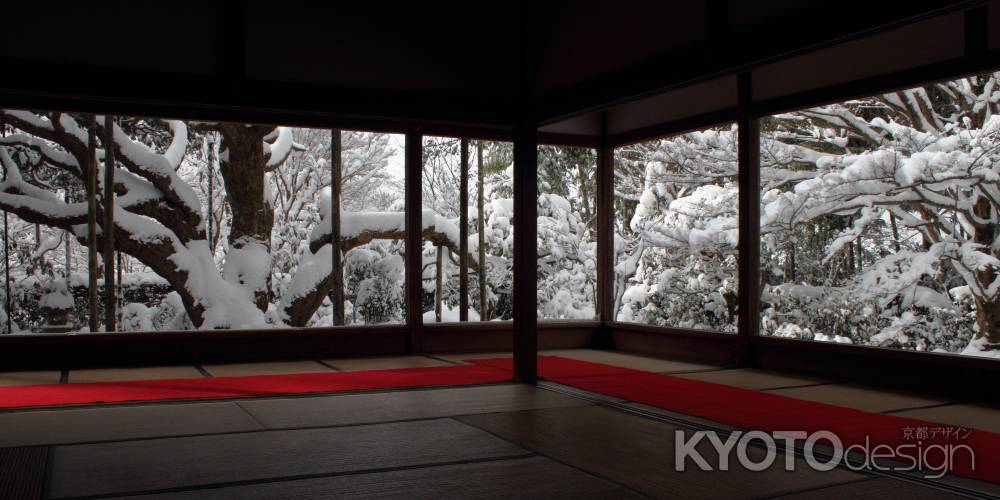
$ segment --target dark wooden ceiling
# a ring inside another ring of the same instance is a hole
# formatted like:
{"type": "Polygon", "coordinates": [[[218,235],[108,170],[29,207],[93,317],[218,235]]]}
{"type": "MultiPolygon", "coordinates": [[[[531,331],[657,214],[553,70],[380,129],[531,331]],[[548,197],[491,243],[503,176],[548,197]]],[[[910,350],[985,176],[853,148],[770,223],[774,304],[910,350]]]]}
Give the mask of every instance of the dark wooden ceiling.
{"type": "Polygon", "coordinates": [[[638,0],[567,0],[491,2],[439,1],[324,2],[289,0],[279,2],[182,0],[158,1],[121,0],[100,2],[9,2],[3,5],[4,29],[0,31],[0,99],[11,104],[118,112],[139,109],[151,114],[228,119],[267,117],[305,124],[321,122],[332,117],[398,123],[429,122],[504,128],[519,122],[542,123],[737,69],[945,12],[965,9],[984,2],[936,0],[897,2],[798,0],[700,0],[657,2],[638,0]]]}

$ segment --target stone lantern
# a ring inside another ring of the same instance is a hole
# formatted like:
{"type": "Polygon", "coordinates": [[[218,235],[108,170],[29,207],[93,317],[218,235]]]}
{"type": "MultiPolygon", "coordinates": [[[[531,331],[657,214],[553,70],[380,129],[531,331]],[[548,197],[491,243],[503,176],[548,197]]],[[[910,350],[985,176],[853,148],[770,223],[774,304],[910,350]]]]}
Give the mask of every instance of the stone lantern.
{"type": "Polygon", "coordinates": [[[53,281],[49,292],[42,296],[39,304],[42,314],[46,319],[45,323],[41,327],[42,333],[64,333],[72,330],[72,325],[70,321],[70,316],[74,308],[74,301],[72,296],[69,292],[64,281],[53,281]]]}

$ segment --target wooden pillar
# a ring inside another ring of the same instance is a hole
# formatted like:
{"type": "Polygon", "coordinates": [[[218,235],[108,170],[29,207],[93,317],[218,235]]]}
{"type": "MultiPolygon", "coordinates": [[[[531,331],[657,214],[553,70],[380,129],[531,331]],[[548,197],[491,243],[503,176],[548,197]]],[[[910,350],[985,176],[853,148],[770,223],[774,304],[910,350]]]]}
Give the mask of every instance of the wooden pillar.
{"type": "Polygon", "coordinates": [[[422,285],[422,195],[421,187],[422,177],[422,134],[416,131],[408,131],[405,137],[405,158],[404,162],[405,178],[405,253],[406,321],[410,331],[410,353],[419,353],[423,352],[422,337],[423,330],[422,313],[423,290],[422,285]]]}
{"type": "Polygon", "coordinates": [[[759,158],[760,154],[759,120],[752,112],[752,85],[750,73],[745,72],[738,75],[738,95],[739,111],[738,126],[739,196],[738,200],[739,218],[738,257],[738,319],[737,328],[741,346],[738,363],[744,366],[750,364],[750,352],[752,339],[759,334],[760,278],[760,228],[759,224],[760,212],[759,158]]]}
{"type": "Polygon", "coordinates": [[[331,263],[332,285],[330,296],[333,308],[332,325],[345,325],[345,310],[344,285],[341,240],[341,226],[342,160],[342,138],[341,131],[334,129],[331,133],[331,193],[330,206],[332,259],[331,263]]]}
{"type": "Polygon", "coordinates": [[[514,151],[513,201],[514,209],[513,318],[514,343],[513,347],[514,369],[514,380],[534,384],[537,380],[537,189],[537,129],[533,127],[519,127],[515,132],[513,147],[514,151]]]}
{"type": "MultiPolygon", "coordinates": [[[[4,210],[3,228],[4,232],[3,236],[4,254],[5,290],[5,314],[7,315],[6,328],[6,334],[12,334],[12,318],[10,280],[10,265],[8,239],[9,228],[8,227],[8,212],[4,210]]],[[[6,137],[6,123],[0,120],[0,136],[6,137]]],[[[4,169],[3,181],[6,181],[8,172],[4,169]]]]}
{"type": "Polygon", "coordinates": [[[459,250],[459,320],[463,322],[468,321],[468,267],[467,263],[468,255],[468,196],[469,158],[468,139],[460,139],[460,183],[459,250]]]}
{"type": "Polygon", "coordinates": [[[105,115],[105,135],[104,139],[105,161],[105,172],[101,199],[104,211],[104,216],[102,224],[104,273],[105,283],[104,291],[105,309],[105,331],[112,332],[116,330],[115,272],[114,239],[114,173],[115,167],[114,142],[114,118],[110,115],[105,115]]]}
{"type": "Polygon", "coordinates": [[[477,141],[477,166],[478,170],[477,183],[477,239],[478,251],[477,260],[479,264],[478,271],[478,280],[480,312],[480,321],[489,321],[490,319],[487,304],[487,276],[485,230],[484,170],[483,141],[477,141]]]}
{"type": "Polygon", "coordinates": [[[89,327],[91,332],[99,332],[98,310],[98,289],[97,285],[98,273],[96,232],[97,220],[96,191],[97,187],[96,134],[96,118],[91,114],[87,119],[88,131],[88,145],[87,170],[88,224],[88,273],[89,327]]]}
{"type": "Polygon", "coordinates": [[[596,271],[597,299],[595,306],[598,320],[602,322],[602,329],[606,331],[607,323],[614,320],[614,288],[615,284],[614,259],[614,149],[607,141],[605,113],[602,113],[602,133],[601,144],[597,151],[597,180],[596,225],[597,267],[596,271]]]}
{"type": "MultiPolygon", "coordinates": [[[[6,329],[7,334],[12,334],[12,315],[11,302],[10,279],[10,267],[8,234],[9,230],[8,225],[8,214],[5,209],[3,212],[4,218],[4,236],[3,238],[4,250],[5,290],[5,312],[7,316],[6,329]]],[[[4,176],[6,181],[6,171],[4,176]]]]}

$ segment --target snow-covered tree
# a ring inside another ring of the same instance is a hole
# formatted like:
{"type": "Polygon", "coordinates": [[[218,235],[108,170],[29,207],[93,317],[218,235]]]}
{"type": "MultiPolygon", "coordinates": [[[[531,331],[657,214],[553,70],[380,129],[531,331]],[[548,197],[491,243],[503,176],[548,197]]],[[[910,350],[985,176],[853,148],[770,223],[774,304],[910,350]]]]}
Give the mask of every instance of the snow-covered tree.
{"type": "Polygon", "coordinates": [[[620,217],[616,238],[616,309],[620,320],[681,327],[730,331],[735,330],[737,214],[737,133],[735,127],[724,127],[636,145],[619,152],[616,190],[619,200],[618,214],[628,214],[628,218],[620,217]]]}
{"type": "Polygon", "coordinates": [[[81,242],[86,240],[87,203],[63,200],[54,191],[61,186],[40,182],[37,176],[27,174],[34,164],[63,176],[63,186],[82,188],[87,167],[95,161],[99,179],[103,179],[105,149],[115,149],[115,248],[135,258],[166,279],[178,293],[189,317],[197,327],[210,328],[261,325],[270,299],[270,236],[273,223],[273,207],[265,187],[265,174],[281,165],[294,147],[290,128],[198,123],[195,130],[218,133],[222,138],[219,170],[226,187],[228,205],[232,213],[226,257],[221,269],[217,266],[206,235],[205,213],[193,187],[177,173],[189,153],[189,126],[182,121],[137,119],[123,121],[106,131],[104,118],[62,113],[38,113],[4,110],[4,121],[17,130],[0,140],[0,159],[6,172],[0,188],[0,206],[26,221],[71,232],[81,242]],[[112,137],[108,143],[95,144],[96,158],[89,158],[90,137],[112,137]],[[18,161],[11,151],[29,151],[30,162],[18,161]]]}
{"type": "MultiPolygon", "coordinates": [[[[770,117],[763,120],[761,141],[762,327],[766,334],[996,356],[1000,338],[1000,241],[997,229],[1000,206],[1000,117],[999,73],[992,73],[770,117]]],[[[717,319],[735,314],[736,189],[735,130],[715,129],[621,149],[616,174],[619,317],[626,320],[726,330],[717,319]]]]}

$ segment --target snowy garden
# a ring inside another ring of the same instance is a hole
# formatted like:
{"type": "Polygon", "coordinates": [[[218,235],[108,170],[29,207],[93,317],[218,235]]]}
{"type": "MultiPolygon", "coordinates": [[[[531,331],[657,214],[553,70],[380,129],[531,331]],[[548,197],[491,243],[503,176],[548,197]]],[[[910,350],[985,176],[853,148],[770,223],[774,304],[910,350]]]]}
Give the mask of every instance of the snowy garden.
{"type": "MultiPolygon", "coordinates": [[[[6,128],[0,151],[5,173],[0,203],[7,211],[10,315],[3,311],[3,329],[22,334],[90,331],[87,169],[88,135],[93,128],[98,182],[95,211],[104,214],[105,138],[113,137],[115,250],[111,265],[118,332],[332,325],[336,303],[341,305],[342,324],[403,323],[405,316],[404,283],[404,138],[398,135],[313,129],[188,122],[118,116],[111,136],[102,115],[90,123],[85,115],[5,111],[6,128]],[[333,273],[331,209],[333,198],[339,199],[341,274],[333,273]],[[337,190],[331,190],[335,170],[337,190]]],[[[471,140],[468,226],[469,320],[511,320],[512,242],[512,144],[471,140]]],[[[586,225],[570,202],[582,188],[593,197],[593,151],[547,147],[542,155],[553,177],[571,169],[576,184],[568,188],[556,177],[557,193],[543,195],[539,221],[551,242],[551,253],[539,259],[555,286],[544,286],[545,318],[593,318],[593,243],[586,247],[593,222],[592,203],[588,200],[586,225]]],[[[457,321],[459,317],[459,170],[457,138],[426,138],[424,146],[423,277],[425,321],[457,321]]],[[[96,225],[96,311],[105,310],[103,233],[100,219],[96,225]]]]}
{"type": "MultiPolygon", "coordinates": [[[[91,331],[91,316],[108,298],[97,293],[98,308],[91,308],[90,289],[112,275],[119,331],[151,331],[393,323],[405,322],[404,139],[401,135],[267,126],[5,110],[0,205],[6,212],[9,299],[0,304],[3,330],[21,334],[91,331]],[[90,231],[99,250],[105,241],[100,217],[91,225],[90,213],[104,214],[108,158],[113,158],[114,259],[89,261],[90,231]],[[89,207],[87,158],[96,158],[96,197],[89,207]]],[[[761,120],[761,334],[774,336],[916,350],[997,356],[1000,339],[1000,116],[1000,72],[768,117],[761,120]]],[[[615,155],[615,312],[617,321],[733,333],[737,324],[738,132],[734,124],[621,147],[615,155]]],[[[512,144],[425,136],[422,171],[422,312],[425,322],[457,322],[461,315],[461,267],[466,270],[469,321],[511,320],[513,237],[512,144]],[[466,188],[467,211],[462,214],[462,185],[466,188]]],[[[596,152],[582,148],[541,146],[538,155],[538,319],[593,319],[595,315],[596,152]]]]}
{"type": "MultiPolygon", "coordinates": [[[[1000,357],[1000,220],[1000,73],[992,73],[765,118],[761,123],[760,217],[761,331],[763,335],[929,351],[1000,357]]],[[[621,148],[617,151],[616,186],[617,311],[619,320],[687,328],[734,332],[736,323],[737,259],[737,127],[725,126],[621,148]]]]}

